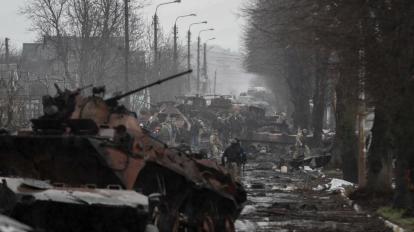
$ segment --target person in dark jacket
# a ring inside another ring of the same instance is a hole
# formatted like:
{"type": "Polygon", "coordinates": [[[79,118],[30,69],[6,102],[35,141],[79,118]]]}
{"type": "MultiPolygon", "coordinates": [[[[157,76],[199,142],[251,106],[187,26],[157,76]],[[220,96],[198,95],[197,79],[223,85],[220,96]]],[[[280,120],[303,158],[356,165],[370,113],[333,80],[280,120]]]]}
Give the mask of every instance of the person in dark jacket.
{"type": "Polygon", "coordinates": [[[240,181],[241,168],[242,164],[246,161],[245,155],[240,143],[237,139],[232,139],[231,141],[231,145],[227,148],[225,150],[222,157],[222,165],[225,166],[236,181],[240,181]]]}

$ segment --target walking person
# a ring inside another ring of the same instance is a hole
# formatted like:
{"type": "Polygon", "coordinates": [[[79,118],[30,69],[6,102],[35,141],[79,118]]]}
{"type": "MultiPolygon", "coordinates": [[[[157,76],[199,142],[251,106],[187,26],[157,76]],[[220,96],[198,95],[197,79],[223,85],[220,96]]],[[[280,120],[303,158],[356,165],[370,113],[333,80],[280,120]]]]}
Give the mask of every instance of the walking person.
{"type": "Polygon", "coordinates": [[[217,130],[213,130],[213,132],[210,137],[209,140],[210,144],[211,158],[217,160],[218,163],[220,159],[220,154],[222,150],[223,145],[222,144],[219,137],[218,132],[217,130]]]}
{"type": "Polygon", "coordinates": [[[222,162],[223,166],[225,166],[230,173],[234,179],[235,181],[240,182],[241,170],[242,165],[245,161],[245,157],[244,152],[239,141],[236,139],[232,139],[231,141],[231,145],[227,148],[226,148],[222,157],[222,162]]]}
{"type": "Polygon", "coordinates": [[[191,145],[194,147],[198,148],[199,146],[200,135],[200,131],[202,126],[198,118],[195,117],[191,119],[191,127],[190,131],[191,139],[191,145]]]}

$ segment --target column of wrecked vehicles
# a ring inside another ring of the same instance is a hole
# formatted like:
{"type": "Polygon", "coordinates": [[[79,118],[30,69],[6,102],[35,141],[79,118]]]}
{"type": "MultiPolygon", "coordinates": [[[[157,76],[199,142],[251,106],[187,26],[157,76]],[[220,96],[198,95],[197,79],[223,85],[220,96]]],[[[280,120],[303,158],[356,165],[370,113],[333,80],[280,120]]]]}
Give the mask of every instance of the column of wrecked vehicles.
{"type": "MultiPolygon", "coordinates": [[[[188,73],[184,72],[113,98],[103,99],[104,88],[94,88],[92,96],[82,96],[80,91],[61,90],[56,86],[58,94],[54,97],[48,96],[43,97],[44,116],[32,120],[32,131],[20,131],[16,134],[0,133],[0,212],[29,226],[21,225],[19,231],[140,231],[146,232],[213,231],[235,232],[234,223],[241,211],[246,200],[246,190],[222,166],[200,154],[202,150],[208,150],[209,135],[201,137],[197,151],[167,145],[164,140],[154,137],[154,132],[141,125],[135,114],[119,103],[120,100],[142,90],[188,73]]],[[[223,145],[228,139],[238,137],[247,153],[258,155],[263,151],[288,150],[302,142],[303,137],[293,133],[281,115],[267,116],[263,107],[237,103],[229,96],[195,96],[177,97],[176,102],[162,102],[155,107],[160,114],[182,118],[182,124],[190,124],[193,118],[202,120],[207,128],[221,130],[223,145]]],[[[306,165],[311,158],[299,156],[292,160],[291,166],[306,165]]],[[[0,232],[2,228],[0,214],[0,232]]]]}
{"type": "MultiPolygon", "coordinates": [[[[289,162],[290,166],[297,169],[302,166],[323,167],[329,162],[331,157],[330,153],[332,146],[333,138],[333,134],[328,132],[324,134],[324,148],[310,151],[308,146],[311,142],[312,136],[308,133],[306,129],[295,129],[289,124],[285,113],[272,113],[269,109],[269,104],[265,102],[263,96],[258,97],[253,94],[242,93],[237,101],[232,95],[210,95],[200,96],[198,95],[177,97],[177,108],[187,116],[199,118],[213,130],[217,130],[221,136],[224,144],[228,144],[228,140],[232,138],[237,138],[241,141],[244,148],[251,158],[258,157],[262,154],[267,153],[271,153],[284,154],[281,162],[289,162]],[[243,98],[249,99],[249,101],[243,101],[243,98]]],[[[201,146],[202,149],[206,147],[201,146]]]]}
{"type": "Polygon", "coordinates": [[[235,231],[234,223],[241,211],[246,200],[246,194],[241,184],[234,181],[227,171],[215,162],[204,159],[195,159],[193,155],[185,153],[152,137],[151,133],[140,127],[135,114],[119,103],[119,100],[143,89],[189,73],[188,71],[110,99],[103,99],[102,89],[95,88],[92,96],[84,97],[77,91],[61,90],[57,87],[58,94],[54,97],[47,96],[43,99],[45,115],[32,120],[32,130],[11,134],[4,132],[0,136],[0,212],[26,225],[15,231],[162,231],[235,231]]]}
{"type": "Polygon", "coordinates": [[[296,138],[296,134],[292,134],[287,121],[283,119],[281,115],[266,115],[265,107],[254,105],[243,104],[233,100],[232,96],[227,95],[203,96],[194,96],[178,97],[179,104],[176,106],[179,110],[190,117],[195,117],[201,119],[204,123],[208,124],[208,128],[221,131],[221,134],[225,134],[224,139],[237,138],[241,141],[249,153],[258,153],[262,147],[266,146],[270,149],[280,146],[284,147],[287,145],[295,144],[296,138]]]}

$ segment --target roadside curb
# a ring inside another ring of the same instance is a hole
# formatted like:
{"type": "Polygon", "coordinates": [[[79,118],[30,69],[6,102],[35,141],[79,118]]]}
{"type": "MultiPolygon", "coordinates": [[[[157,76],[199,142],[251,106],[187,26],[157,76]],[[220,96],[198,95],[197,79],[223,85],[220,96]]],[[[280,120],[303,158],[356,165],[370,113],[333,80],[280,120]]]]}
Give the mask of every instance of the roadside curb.
{"type": "MultiPolygon", "coordinates": [[[[341,195],[341,196],[349,206],[353,208],[355,212],[360,213],[365,213],[361,206],[356,203],[349,198],[345,193],[344,191],[340,191],[341,195]]],[[[382,217],[378,216],[379,219],[385,223],[383,224],[394,231],[392,232],[409,232],[407,231],[398,225],[390,221],[385,219],[382,217]]],[[[367,213],[368,218],[373,216],[367,213]]]]}

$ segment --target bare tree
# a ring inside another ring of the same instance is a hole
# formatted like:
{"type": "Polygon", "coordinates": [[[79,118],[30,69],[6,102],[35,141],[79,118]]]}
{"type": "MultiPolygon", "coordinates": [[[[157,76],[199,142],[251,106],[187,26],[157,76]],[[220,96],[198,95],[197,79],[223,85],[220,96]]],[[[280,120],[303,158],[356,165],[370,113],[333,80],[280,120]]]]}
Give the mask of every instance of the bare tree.
{"type": "Polygon", "coordinates": [[[39,37],[52,41],[52,45],[56,52],[56,59],[63,66],[65,82],[69,82],[71,87],[75,87],[75,81],[72,77],[69,68],[69,47],[65,38],[67,36],[66,25],[67,23],[65,18],[66,10],[70,0],[35,0],[30,2],[22,9],[22,13],[26,15],[32,22],[32,30],[38,33],[39,37]]]}
{"type": "Polygon", "coordinates": [[[19,82],[19,73],[18,64],[19,58],[15,50],[10,48],[8,45],[6,49],[6,43],[0,42],[0,96],[0,128],[4,127],[10,129],[16,129],[20,124],[22,120],[21,119],[24,113],[24,100],[22,97],[23,88],[19,82]]]}
{"type": "Polygon", "coordinates": [[[313,129],[315,145],[320,144],[321,138],[323,117],[326,105],[325,101],[326,87],[328,79],[328,70],[330,55],[334,52],[339,55],[339,62],[337,69],[341,80],[336,87],[337,91],[336,117],[337,121],[336,151],[337,157],[344,161],[343,166],[345,180],[357,181],[356,169],[357,165],[356,158],[357,154],[355,127],[358,92],[358,68],[351,67],[358,67],[358,52],[360,48],[357,43],[359,36],[353,31],[358,22],[352,14],[348,15],[347,25],[343,24],[343,15],[336,15],[337,9],[347,4],[348,8],[340,8],[348,10],[356,4],[349,3],[326,1],[311,1],[305,0],[295,1],[279,0],[275,1],[263,0],[258,0],[244,9],[249,18],[249,25],[246,32],[246,41],[247,53],[246,66],[252,70],[268,69],[274,72],[280,70],[279,75],[273,77],[280,77],[285,78],[290,91],[291,101],[294,106],[293,119],[297,127],[313,129]],[[314,106],[313,111],[313,116],[310,115],[309,100],[313,99],[314,106]]]}
{"type": "MultiPolygon", "coordinates": [[[[103,84],[114,83],[117,85],[121,82],[116,80],[119,76],[120,70],[122,63],[123,41],[123,32],[124,12],[122,0],[32,0],[23,11],[33,22],[33,28],[40,36],[45,37],[50,41],[57,51],[57,58],[63,63],[66,78],[71,80],[70,88],[76,85],[92,84],[103,84]]],[[[140,9],[144,6],[145,0],[134,1],[131,5],[132,19],[138,32],[140,24],[136,23],[140,21],[140,9]]],[[[141,39],[137,33],[134,33],[133,40],[137,40],[141,39]]],[[[132,41],[132,44],[138,44],[138,42],[132,41]]],[[[118,88],[114,85],[114,89],[118,88]]]]}

